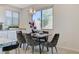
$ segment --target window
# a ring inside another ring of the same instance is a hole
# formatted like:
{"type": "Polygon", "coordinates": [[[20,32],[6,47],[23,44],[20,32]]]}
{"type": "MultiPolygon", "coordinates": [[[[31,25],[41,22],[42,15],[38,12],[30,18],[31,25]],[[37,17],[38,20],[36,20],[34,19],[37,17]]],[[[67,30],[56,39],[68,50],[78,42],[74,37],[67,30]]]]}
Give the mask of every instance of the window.
{"type": "Polygon", "coordinates": [[[35,25],[39,31],[41,28],[41,11],[36,12],[33,16],[33,20],[35,23],[35,25]]]}
{"type": "Polygon", "coordinates": [[[46,9],[44,10],[38,11],[34,14],[33,15],[33,19],[35,23],[38,30],[41,29],[53,29],[53,12],[52,8],[48,8],[50,9],[46,9]]]}
{"type": "Polygon", "coordinates": [[[4,25],[5,23],[5,28],[8,28],[10,26],[18,26],[19,21],[18,23],[19,19],[19,13],[14,11],[8,10],[6,10],[5,13],[5,21],[4,25]]]}
{"type": "Polygon", "coordinates": [[[18,25],[19,14],[17,12],[13,12],[13,25],[18,25]]]}
{"type": "Polygon", "coordinates": [[[6,13],[5,24],[8,26],[12,25],[12,12],[10,11],[6,11],[6,13]]]}
{"type": "Polygon", "coordinates": [[[52,13],[53,15],[52,10],[53,12],[52,8],[50,9],[42,10],[42,29],[52,29],[53,25],[52,27],[53,23],[53,20],[52,22],[53,18],[53,17],[52,13]]]}

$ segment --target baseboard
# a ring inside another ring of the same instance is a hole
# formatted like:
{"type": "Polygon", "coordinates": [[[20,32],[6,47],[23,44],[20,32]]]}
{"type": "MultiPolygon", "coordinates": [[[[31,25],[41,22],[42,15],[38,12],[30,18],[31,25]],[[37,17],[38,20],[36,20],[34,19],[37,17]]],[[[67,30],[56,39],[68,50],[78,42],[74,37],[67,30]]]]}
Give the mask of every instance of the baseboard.
{"type": "Polygon", "coordinates": [[[74,49],[66,47],[57,47],[66,51],[73,51],[71,52],[79,53],[79,49],[74,49]]]}

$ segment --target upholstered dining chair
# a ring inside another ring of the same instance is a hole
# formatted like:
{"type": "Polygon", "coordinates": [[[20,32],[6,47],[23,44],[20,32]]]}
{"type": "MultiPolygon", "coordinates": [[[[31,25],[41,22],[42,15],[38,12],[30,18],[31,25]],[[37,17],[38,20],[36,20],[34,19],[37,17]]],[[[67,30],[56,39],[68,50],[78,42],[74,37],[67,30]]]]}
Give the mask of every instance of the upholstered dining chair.
{"type": "Polygon", "coordinates": [[[23,49],[24,49],[26,44],[26,40],[23,34],[22,35],[22,31],[17,31],[17,38],[19,45],[20,49],[23,43],[23,49]]]}
{"type": "Polygon", "coordinates": [[[34,52],[34,47],[40,44],[38,43],[40,42],[35,41],[35,37],[34,39],[31,35],[31,33],[27,33],[29,34],[26,34],[26,40],[27,44],[26,51],[29,45],[30,47],[31,45],[32,51],[33,54],[34,52]]]}
{"type": "MultiPolygon", "coordinates": [[[[47,31],[43,31],[43,33],[48,34],[50,33],[47,31]]],[[[48,41],[48,35],[45,39],[45,41],[48,41]]]]}
{"type": "MultiPolygon", "coordinates": [[[[57,51],[58,53],[57,48],[56,46],[59,38],[59,34],[57,33],[56,33],[51,41],[52,42],[47,42],[43,45],[49,48],[50,47],[53,54],[53,47],[55,47],[56,51],[56,53],[57,51]]],[[[43,48],[44,50],[44,47],[43,48]]],[[[49,49],[48,50],[49,52],[49,49]]]]}

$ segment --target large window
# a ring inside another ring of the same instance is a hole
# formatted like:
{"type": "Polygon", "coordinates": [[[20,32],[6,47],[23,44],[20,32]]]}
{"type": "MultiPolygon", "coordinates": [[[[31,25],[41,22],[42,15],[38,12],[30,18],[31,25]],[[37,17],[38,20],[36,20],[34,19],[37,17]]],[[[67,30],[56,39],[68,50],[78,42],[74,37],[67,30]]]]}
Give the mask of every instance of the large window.
{"type": "Polygon", "coordinates": [[[14,11],[8,10],[6,10],[5,13],[5,21],[4,25],[5,23],[5,28],[8,28],[10,26],[18,26],[19,22],[18,23],[19,19],[19,13],[14,11]]]}
{"type": "Polygon", "coordinates": [[[33,15],[33,19],[35,23],[38,30],[41,29],[53,29],[53,9],[51,8],[47,9],[38,11],[34,14],[33,15]]]}
{"type": "Polygon", "coordinates": [[[35,25],[39,31],[41,28],[41,11],[36,12],[33,16],[33,20],[35,23],[35,25]]]}

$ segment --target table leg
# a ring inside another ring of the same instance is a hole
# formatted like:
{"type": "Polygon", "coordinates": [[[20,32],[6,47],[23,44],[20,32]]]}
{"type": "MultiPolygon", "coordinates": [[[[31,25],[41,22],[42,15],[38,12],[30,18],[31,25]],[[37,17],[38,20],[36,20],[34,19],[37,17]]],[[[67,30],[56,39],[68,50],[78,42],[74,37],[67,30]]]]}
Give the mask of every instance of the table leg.
{"type": "Polygon", "coordinates": [[[39,38],[39,51],[41,55],[41,47],[40,42],[41,44],[40,40],[39,38]]]}
{"type": "Polygon", "coordinates": [[[39,43],[39,47],[40,53],[41,55],[41,45],[39,43]]]}

